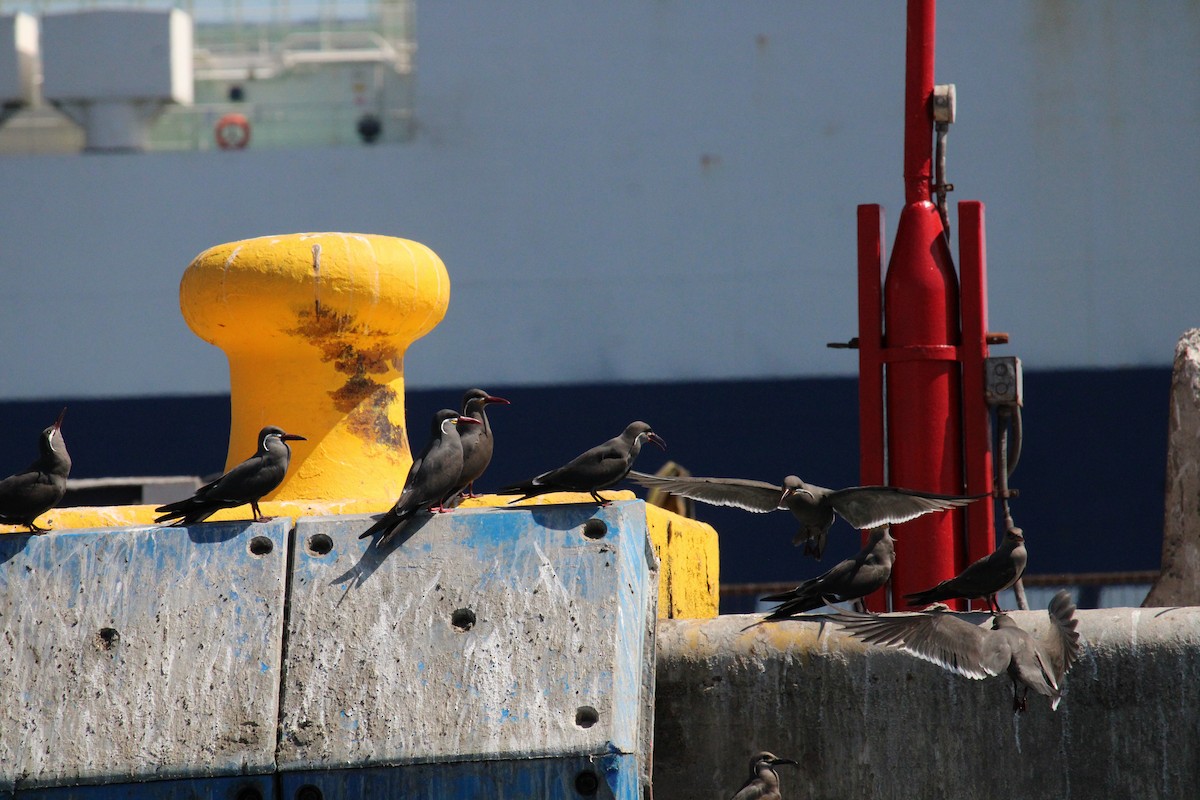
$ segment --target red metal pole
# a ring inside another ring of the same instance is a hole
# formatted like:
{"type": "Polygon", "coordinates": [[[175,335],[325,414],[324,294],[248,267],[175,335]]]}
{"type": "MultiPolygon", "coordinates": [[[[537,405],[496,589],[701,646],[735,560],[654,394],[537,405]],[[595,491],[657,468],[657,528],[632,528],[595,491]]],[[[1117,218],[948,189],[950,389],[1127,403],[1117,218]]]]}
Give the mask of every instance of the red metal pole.
{"type": "Polygon", "coordinates": [[[907,8],[904,166],[905,196],[907,205],[930,200],[932,172],[932,139],[933,131],[932,98],[934,78],[936,24],[936,0],[909,0],[907,8]]]}
{"type": "MultiPolygon", "coordinates": [[[[902,212],[884,285],[888,481],[891,485],[950,494],[963,492],[961,403],[958,354],[959,331],[958,282],[938,211],[930,199],[933,127],[932,98],[934,79],[935,0],[908,0],[904,171],[906,204],[902,212]]],[[[967,564],[960,512],[928,515],[894,528],[898,554],[892,576],[892,597],[897,609],[905,605],[900,595],[926,588],[954,575],[967,564]]]]}
{"type": "MultiPolygon", "coordinates": [[[[990,494],[993,490],[993,477],[991,412],[985,397],[984,377],[985,361],[989,354],[987,326],[986,265],[986,247],[983,204],[978,201],[965,201],[958,204],[959,267],[961,276],[963,401],[964,446],[966,458],[966,493],[971,494],[990,494]]],[[[967,561],[972,562],[992,552],[995,546],[995,518],[992,501],[988,499],[973,503],[967,510],[967,561]]]]}
{"type": "MultiPolygon", "coordinates": [[[[864,485],[880,485],[886,482],[884,455],[885,442],[883,337],[883,299],[882,290],[883,260],[885,252],[883,210],[879,204],[859,205],[857,212],[858,264],[858,298],[859,314],[858,347],[859,358],[860,482],[864,485]]],[[[886,589],[880,589],[865,600],[872,610],[886,610],[886,589]]],[[[870,534],[865,531],[862,535],[864,543],[870,534]]]]}

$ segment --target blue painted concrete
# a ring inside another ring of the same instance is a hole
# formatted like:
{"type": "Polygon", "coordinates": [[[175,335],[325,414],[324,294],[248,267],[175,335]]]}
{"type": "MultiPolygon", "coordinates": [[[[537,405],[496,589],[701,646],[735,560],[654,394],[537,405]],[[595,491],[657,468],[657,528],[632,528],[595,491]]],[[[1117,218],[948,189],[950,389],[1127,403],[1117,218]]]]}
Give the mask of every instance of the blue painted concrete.
{"type": "Polygon", "coordinates": [[[0,784],[22,789],[79,782],[117,782],[235,774],[273,768],[289,519],[265,523],[227,522],[184,528],[147,527],[87,530],[0,537],[0,642],[0,685],[11,689],[0,709],[0,784]],[[251,553],[250,542],[256,539],[270,542],[269,552],[251,553]]]}
{"type": "Polygon", "coordinates": [[[657,570],[641,501],[601,507],[589,504],[506,509],[460,509],[452,514],[419,517],[387,548],[357,536],[371,524],[368,516],[314,518],[203,524],[186,528],[140,527],[0,537],[0,640],[0,685],[9,690],[0,709],[0,797],[58,800],[164,797],[245,800],[300,796],[306,780],[339,796],[485,797],[635,797],[647,780],[652,723],[657,570]],[[246,771],[276,777],[244,778],[246,771]]]}
{"type": "Polygon", "coordinates": [[[637,759],[631,755],[614,754],[592,758],[533,759],[514,761],[470,762],[408,765],[404,767],[285,773],[281,778],[282,798],[299,798],[301,789],[308,786],[319,789],[324,800],[358,800],[362,798],[420,798],[424,800],[461,800],[466,797],[482,800],[634,800],[640,797],[637,779],[637,759]]]}
{"type": "Polygon", "coordinates": [[[302,519],[297,526],[279,764],[285,770],[456,760],[473,755],[489,759],[570,754],[644,753],[652,714],[653,627],[658,588],[641,503],[626,501],[604,508],[589,504],[505,509],[461,509],[452,514],[420,517],[385,548],[357,536],[371,524],[369,516],[302,519]],[[593,539],[584,531],[602,521],[604,533],[593,539]]]}

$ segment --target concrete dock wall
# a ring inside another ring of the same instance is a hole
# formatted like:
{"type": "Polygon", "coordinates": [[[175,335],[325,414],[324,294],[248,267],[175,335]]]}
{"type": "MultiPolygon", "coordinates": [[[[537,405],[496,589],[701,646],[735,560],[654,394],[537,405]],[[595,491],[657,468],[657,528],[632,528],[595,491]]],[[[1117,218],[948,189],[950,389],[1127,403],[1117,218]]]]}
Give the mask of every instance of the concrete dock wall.
{"type": "Polygon", "coordinates": [[[351,516],[214,523],[185,528],[140,527],[0,537],[0,761],[0,798],[66,800],[161,797],[219,800],[393,796],[444,798],[590,797],[635,800],[646,783],[652,721],[658,570],[642,502],[618,502],[599,509],[594,503],[507,509],[461,509],[453,514],[417,518],[388,546],[357,538],[372,518],[351,516]]]}
{"type": "MultiPolygon", "coordinates": [[[[1041,696],[1031,696],[1027,713],[1013,714],[1008,678],[971,681],[899,652],[866,646],[816,618],[761,626],[754,615],[654,622],[658,575],[642,503],[620,502],[604,509],[579,504],[502,510],[466,509],[413,526],[410,537],[382,551],[357,538],[367,516],[217,523],[190,529],[133,528],[0,538],[0,798],[64,800],[165,797],[249,800],[382,796],[637,798],[652,725],[655,800],[727,800],[745,778],[747,757],[763,748],[802,763],[783,772],[785,798],[1192,798],[1200,781],[1200,607],[1079,611],[1084,653],[1065,681],[1067,695],[1056,713],[1041,696]]],[[[1019,624],[1042,636],[1049,625],[1044,611],[1013,613],[1019,624]]]]}
{"type": "MultiPolygon", "coordinates": [[[[748,757],[763,749],[800,761],[799,768],[779,767],[785,798],[972,798],[1195,798],[1200,793],[1200,608],[1078,611],[1085,650],[1065,681],[1067,694],[1056,713],[1043,697],[1031,694],[1027,713],[1013,713],[1011,684],[1006,676],[975,682],[900,652],[864,645],[829,623],[802,621],[757,626],[758,616],[724,616],[714,620],[660,622],[654,762],[655,800],[727,800],[746,777],[748,757]]],[[[1049,625],[1045,611],[1013,612],[1017,623],[1041,636],[1049,625]]]]}

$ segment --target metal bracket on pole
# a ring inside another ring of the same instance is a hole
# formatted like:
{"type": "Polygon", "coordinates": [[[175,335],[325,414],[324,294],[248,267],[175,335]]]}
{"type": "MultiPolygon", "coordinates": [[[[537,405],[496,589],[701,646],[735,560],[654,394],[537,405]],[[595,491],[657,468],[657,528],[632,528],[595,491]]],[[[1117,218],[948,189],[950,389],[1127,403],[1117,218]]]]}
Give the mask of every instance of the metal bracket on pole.
{"type": "Polygon", "coordinates": [[[954,190],[954,185],[945,181],[947,140],[949,125],[955,121],[956,113],[956,88],[954,84],[941,84],[934,86],[932,97],[932,113],[935,124],[935,170],[933,187],[936,203],[947,239],[950,235],[950,227],[947,206],[947,194],[954,190]]]}

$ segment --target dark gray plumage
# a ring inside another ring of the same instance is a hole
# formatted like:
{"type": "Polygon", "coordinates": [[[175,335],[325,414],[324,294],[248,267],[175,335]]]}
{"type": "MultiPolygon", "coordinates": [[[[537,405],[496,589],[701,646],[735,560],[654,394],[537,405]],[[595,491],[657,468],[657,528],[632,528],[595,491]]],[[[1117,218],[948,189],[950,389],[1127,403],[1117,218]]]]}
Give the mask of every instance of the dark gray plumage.
{"type": "Polygon", "coordinates": [[[793,590],[761,598],[768,601],[783,601],[781,605],[770,613],[765,619],[776,620],[822,607],[832,601],[843,602],[860,599],[884,586],[890,577],[895,555],[894,540],[886,527],[871,531],[862,549],[853,557],[840,562],[824,574],[803,582],[793,590]]]}
{"type": "Polygon", "coordinates": [[[493,454],[494,441],[485,407],[490,404],[509,404],[508,400],[494,396],[481,389],[476,388],[469,390],[464,394],[460,416],[474,419],[479,425],[459,422],[458,428],[463,451],[463,468],[452,496],[462,493],[469,497],[474,497],[474,481],[480,477],[489,465],[493,454]]]}
{"type": "Polygon", "coordinates": [[[1028,689],[1051,698],[1051,708],[1056,710],[1062,697],[1061,684],[1064,676],[1079,656],[1081,648],[1075,615],[1076,608],[1065,589],[1055,594],[1048,607],[1051,629],[1048,636],[1039,640],[1021,628],[1005,613],[993,616],[991,630],[978,627],[948,611],[905,612],[896,614],[878,615],[841,612],[827,616],[854,636],[868,643],[897,648],[963,676],[979,680],[1007,672],[1013,682],[1015,711],[1026,711],[1028,689]]]}
{"type": "Polygon", "coordinates": [[[477,421],[449,409],[437,411],[432,420],[429,442],[412,463],[401,493],[394,506],[358,537],[363,539],[383,530],[380,544],[388,541],[405,521],[421,510],[442,511],[441,505],[453,492],[461,475],[463,454],[458,424],[479,425],[477,421]]]}
{"type": "Polygon", "coordinates": [[[259,431],[257,449],[254,455],[234,467],[217,479],[200,487],[192,497],[155,508],[162,515],[154,520],[159,523],[170,521],[177,525],[188,525],[202,522],[218,510],[251,504],[254,521],[264,520],[257,502],[281,484],[289,466],[291,452],[287,441],[306,441],[305,437],[287,433],[277,426],[266,426],[259,431]]]}
{"type": "Polygon", "coordinates": [[[787,475],[782,486],[748,479],[697,477],[678,478],[660,477],[634,471],[629,476],[642,486],[658,489],[713,505],[730,506],[757,513],[788,510],[802,525],[793,538],[794,545],[805,544],[805,553],[819,559],[824,551],[828,531],[834,520],[835,512],[856,528],[864,530],[906,522],[928,513],[964,506],[983,496],[951,496],[885,486],[860,486],[834,490],[806,483],[797,476],[787,475]]]}
{"type": "Polygon", "coordinates": [[[47,529],[36,526],[35,521],[38,516],[54,507],[63,497],[72,463],[60,428],[66,411],[65,407],[53,425],[44,429],[39,436],[39,457],[25,469],[0,481],[0,522],[26,526],[32,533],[44,533],[47,529]]]}
{"type": "Polygon", "coordinates": [[[997,598],[998,593],[1013,586],[1024,572],[1028,560],[1022,531],[1016,527],[1007,531],[999,548],[971,564],[958,575],[946,580],[927,590],[904,595],[910,605],[919,606],[950,599],[985,599],[991,611],[1001,611],[997,598]]]}
{"type": "Polygon", "coordinates": [[[774,767],[782,764],[797,765],[796,761],[789,759],[777,757],[769,752],[763,751],[754,756],[750,761],[750,776],[737,793],[733,796],[732,800],[782,800],[779,777],[774,767]]]}
{"type": "Polygon", "coordinates": [[[665,450],[665,443],[646,422],[636,421],[629,424],[622,434],[581,454],[562,467],[543,473],[527,481],[501,488],[497,494],[522,494],[513,503],[539,495],[556,491],[589,492],[599,504],[607,502],[596,492],[616,484],[628,474],[640,451],[643,441],[650,441],[665,450]]]}

